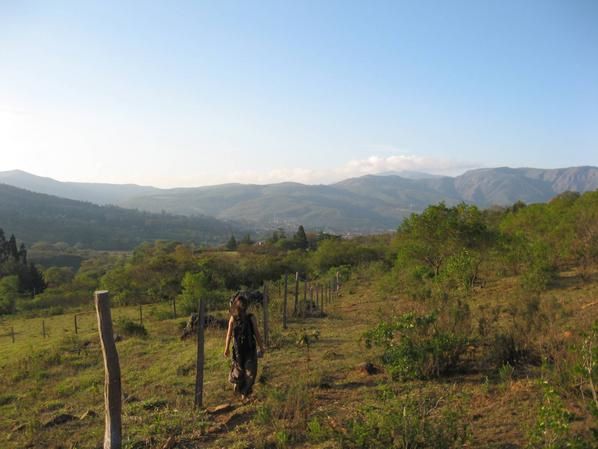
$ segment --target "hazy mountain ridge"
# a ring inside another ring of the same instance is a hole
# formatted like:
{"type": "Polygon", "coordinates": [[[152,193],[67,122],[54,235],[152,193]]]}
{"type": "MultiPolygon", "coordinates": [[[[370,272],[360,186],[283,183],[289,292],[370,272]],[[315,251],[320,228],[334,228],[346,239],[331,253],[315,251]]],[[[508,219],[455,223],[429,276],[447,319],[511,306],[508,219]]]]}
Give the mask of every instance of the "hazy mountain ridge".
{"type": "Polygon", "coordinates": [[[485,207],[493,205],[509,205],[519,200],[529,203],[545,202],[554,196],[568,190],[581,192],[598,189],[598,167],[583,166],[558,169],[514,168],[504,167],[475,169],[455,177],[428,175],[422,172],[408,178],[388,173],[347,179],[330,185],[308,185],[292,182],[262,185],[248,184],[227,184],[205,187],[162,189],[132,185],[65,183],[17,171],[0,173],[0,181],[8,184],[19,183],[18,187],[39,191],[45,188],[53,192],[62,191],[66,195],[100,203],[97,198],[124,207],[159,213],[165,212],[190,216],[198,215],[211,216],[224,220],[231,220],[261,227],[285,227],[289,229],[301,224],[313,229],[319,229],[335,232],[376,232],[396,228],[403,218],[413,212],[419,212],[428,205],[442,201],[453,204],[463,201],[485,207]]]}
{"type": "Polygon", "coordinates": [[[101,206],[88,202],[77,201],[34,192],[0,183],[0,227],[9,235],[13,233],[21,240],[29,244],[38,241],[63,242],[88,248],[118,250],[131,249],[145,241],[162,239],[211,244],[224,243],[230,236],[231,232],[241,233],[245,228],[233,223],[228,223],[212,217],[192,217],[150,213],[113,206],[101,206]]]}

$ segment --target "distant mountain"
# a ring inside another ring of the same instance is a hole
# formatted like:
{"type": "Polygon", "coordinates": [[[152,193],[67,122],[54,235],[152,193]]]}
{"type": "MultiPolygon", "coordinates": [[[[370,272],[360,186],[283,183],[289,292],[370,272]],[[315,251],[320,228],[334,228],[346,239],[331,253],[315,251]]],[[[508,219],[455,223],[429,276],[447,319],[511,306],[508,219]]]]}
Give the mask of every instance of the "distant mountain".
{"type": "Polygon", "coordinates": [[[65,182],[57,181],[51,178],[38,176],[19,170],[8,171],[0,172],[0,183],[6,184],[32,191],[74,200],[93,202],[100,205],[109,204],[117,204],[125,198],[152,194],[161,191],[158,188],[128,184],[89,183],[75,182],[65,182]]]}
{"type": "Polygon", "coordinates": [[[508,205],[520,200],[527,203],[544,202],[558,194],[567,191],[585,192],[598,189],[598,167],[583,166],[558,169],[511,168],[505,167],[471,170],[455,178],[454,185],[462,200],[482,206],[499,205],[508,205]]]}
{"type": "Polygon", "coordinates": [[[519,200],[529,203],[545,202],[554,196],[568,190],[581,192],[598,189],[598,168],[586,166],[556,169],[513,168],[503,167],[472,170],[456,177],[438,176],[409,172],[403,176],[387,173],[383,175],[370,175],[349,179],[330,185],[307,185],[296,183],[284,183],[265,185],[226,184],[208,187],[163,189],[130,185],[63,183],[46,178],[40,178],[21,172],[0,172],[0,182],[11,183],[16,179],[29,190],[43,189],[49,186],[54,190],[67,189],[71,196],[77,195],[91,202],[99,196],[119,206],[159,213],[164,211],[171,214],[212,216],[222,220],[230,220],[250,226],[293,229],[302,224],[309,229],[319,229],[331,232],[377,232],[396,228],[405,216],[424,209],[427,205],[444,201],[451,205],[463,201],[485,207],[493,205],[510,205],[519,200]]]}
{"type": "Polygon", "coordinates": [[[149,213],[109,206],[103,206],[33,192],[0,183],[0,226],[8,236],[13,233],[20,239],[28,244],[38,241],[63,242],[88,248],[110,250],[124,250],[133,248],[143,241],[163,239],[202,244],[215,244],[224,243],[230,236],[231,232],[236,232],[239,236],[244,229],[237,225],[209,217],[191,217],[149,213]]]}

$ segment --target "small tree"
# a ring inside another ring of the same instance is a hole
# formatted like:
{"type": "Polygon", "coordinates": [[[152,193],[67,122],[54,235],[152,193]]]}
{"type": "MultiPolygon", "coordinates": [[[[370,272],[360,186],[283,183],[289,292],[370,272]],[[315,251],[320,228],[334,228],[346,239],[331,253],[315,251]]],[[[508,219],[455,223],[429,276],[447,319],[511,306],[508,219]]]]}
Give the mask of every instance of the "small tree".
{"type": "Polygon", "coordinates": [[[295,244],[298,249],[306,250],[308,248],[309,244],[303,225],[299,225],[297,232],[294,236],[294,238],[295,244]]]}
{"type": "Polygon", "coordinates": [[[12,275],[0,279],[0,315],[14,313],[15,309],[16,300],[20,294],[18,293],[19,287],[19,281],[18,276],[12,275]]]}
{"type": "Polygon", "coordinates": [[[231,236],[227,243],[226,244],[226,249],[230,251],[234,251],[237,249],[238,245],[234,235],[231,235],[231,236]]]}

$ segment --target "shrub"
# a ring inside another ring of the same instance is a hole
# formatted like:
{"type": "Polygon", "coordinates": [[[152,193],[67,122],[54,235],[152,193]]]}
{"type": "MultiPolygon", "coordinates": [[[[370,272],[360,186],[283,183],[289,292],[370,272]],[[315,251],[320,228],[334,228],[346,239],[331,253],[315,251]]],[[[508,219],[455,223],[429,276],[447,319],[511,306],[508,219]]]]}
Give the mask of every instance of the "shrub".
{"type": "Polygon", "coordinates": [[[389,366],[391,375],[395,378],[401,379],[438,377],[456,368],[460,358],[466,349],[469,339],[466,337],[453,332],[442,330],[437,327],[438,315],[434,313],[423,315],[417,315],[413,313],[407,313],[392,322],[383,322],[365,334],[364,339],[367,347],[380,346],[384,347],[383,362],[389,366]]]}
{"type": "Polygon", "coordinates": [[[528,440],[527,449],[563,449],[567,448],[578,449],[590,448],[589,443],[585,442],[578,436],[574,436],[571,431],[570,426],[573,416],[565,407],[559,396],[553,387],[545,380],[542,382],[543,396],[541,406],[539,407],[536,421],[528,436],[528,440]]]}
{"type": "Polygon", "coordinates": [[[127,318],[116,321],[116,326],[117,332],[123,335],[127,336],[131,336],[146,337],[148,333],[144,325],[131,320],[127,318]]]}
{"type": "Polygon", "coordinates": [[[457,409],[439,411],[436,408],[439,402],[438,398],[424,397],[416,400],[396,398],[386,402],[382,407],[366,407],[360,411],[357,417],[347,422],[346,432],[339,432],[338,437],[343,448],[352,449],[364,449],[388,447],[403,449],[451,449],[463,446],[468,438],[468,425],[460,420],[461,412],[457,409]]]}

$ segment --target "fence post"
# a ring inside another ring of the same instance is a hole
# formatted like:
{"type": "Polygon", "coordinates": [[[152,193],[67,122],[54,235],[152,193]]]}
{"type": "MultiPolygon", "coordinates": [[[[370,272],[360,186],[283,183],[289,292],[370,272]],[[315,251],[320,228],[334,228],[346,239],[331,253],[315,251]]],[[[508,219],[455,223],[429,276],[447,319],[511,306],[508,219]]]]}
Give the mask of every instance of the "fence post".
{"type": "Polygon", "coordinates": [[[177,319],[176,302],[176,298],[173,298],[172,302],[173,310],[173,318],[177,319]]]}
{"type": "Polygon", "coordinates": [[[321,285],[317,284],[315,286],[315,305],[314,309],[316,309],[320,308],[320,300],[319,302],[320,294],[320,286],[321,285]]]}
{"type": "Polygon", "coordinates": [[[197,350],[196,371],[195,396],[194,407],[197,409],[203,407],[203,393],[204,373],[205,351],[204,353],[205,339],[204,331],[205,327],[205,298],[199,298],[198,314],[197,339],[197,350]]]}
{"type": "Polygon", "coordinates": [[[320,285],[320,296],[321,310],[321,314],[324,315],[324,311],[325,295],[325,284],[324,286],[320,285]]]}
{"type": "Polygon", "coordinates": [[[267,348],[269,341],[269,298],[268,285],[265,281],[264,284],[263,307],[264,332],[264,343],[267,348]]]}
{"type": "Polygon", "coordinates": [[[44,340],[46,337],[45,320],[42,320],[42,333],[44,340]]]}
{"type": "Polygon", "coordinates": [[[283,310],[283,329],[287,330],[287,312],[288,290],[288,273],[285,273],[284,282],[284,289],[283,310]]]}
{"type": "Polygon", "coordinates": [[[302,314],[302,318],[305,318],[307,306],[307,290],[308,278],[307,274],[306,274],[304,282],[303,301],[303,306],[301,309],[302,314]]]}
{"type": "Polygon", "coordinates": [[[336,292],[338,293],[340,286],[340,282],[339,280],[340,274],[337,270],[336,275],[336,292]]]}
{"type": "Polygon", "coordinates": [[[140,304],[139,307],[139,319],[140,325],[143,325],[143,319],[142,304],[140,304]]]}
{"type": "Polygon", "coordinates": [[[77,314],[74,314],[74,324],[75,334],[78,334],[78,327],[77,318],[77,314]]]}
{"type": "Polygon", "coordinates": [[[14,327],[11,326],[11,331],[12,343],[15,343],[15,336],[14,327]]]}
{"type": "Polygon", "coordinates": [[[297,316],[298,314],[298,309],[297,311],[298,306],[298,302],[299,284],[299,272],[296,272],[295,278],[295,288],[294,307],[294,316],[297,316]]]}
{"type": "Polygon", "coordinates": [[[120,449],[122,442],[122,433],[121,412],[122,408],[121,399],[121,381],[119,360],[114,338],[110,307],[108,291],[96,291],[94,299],[98,322],[98,328],[104,361],[105,375],[104,397],[105,403],[105,422],[104,449],[120,449]]]}

